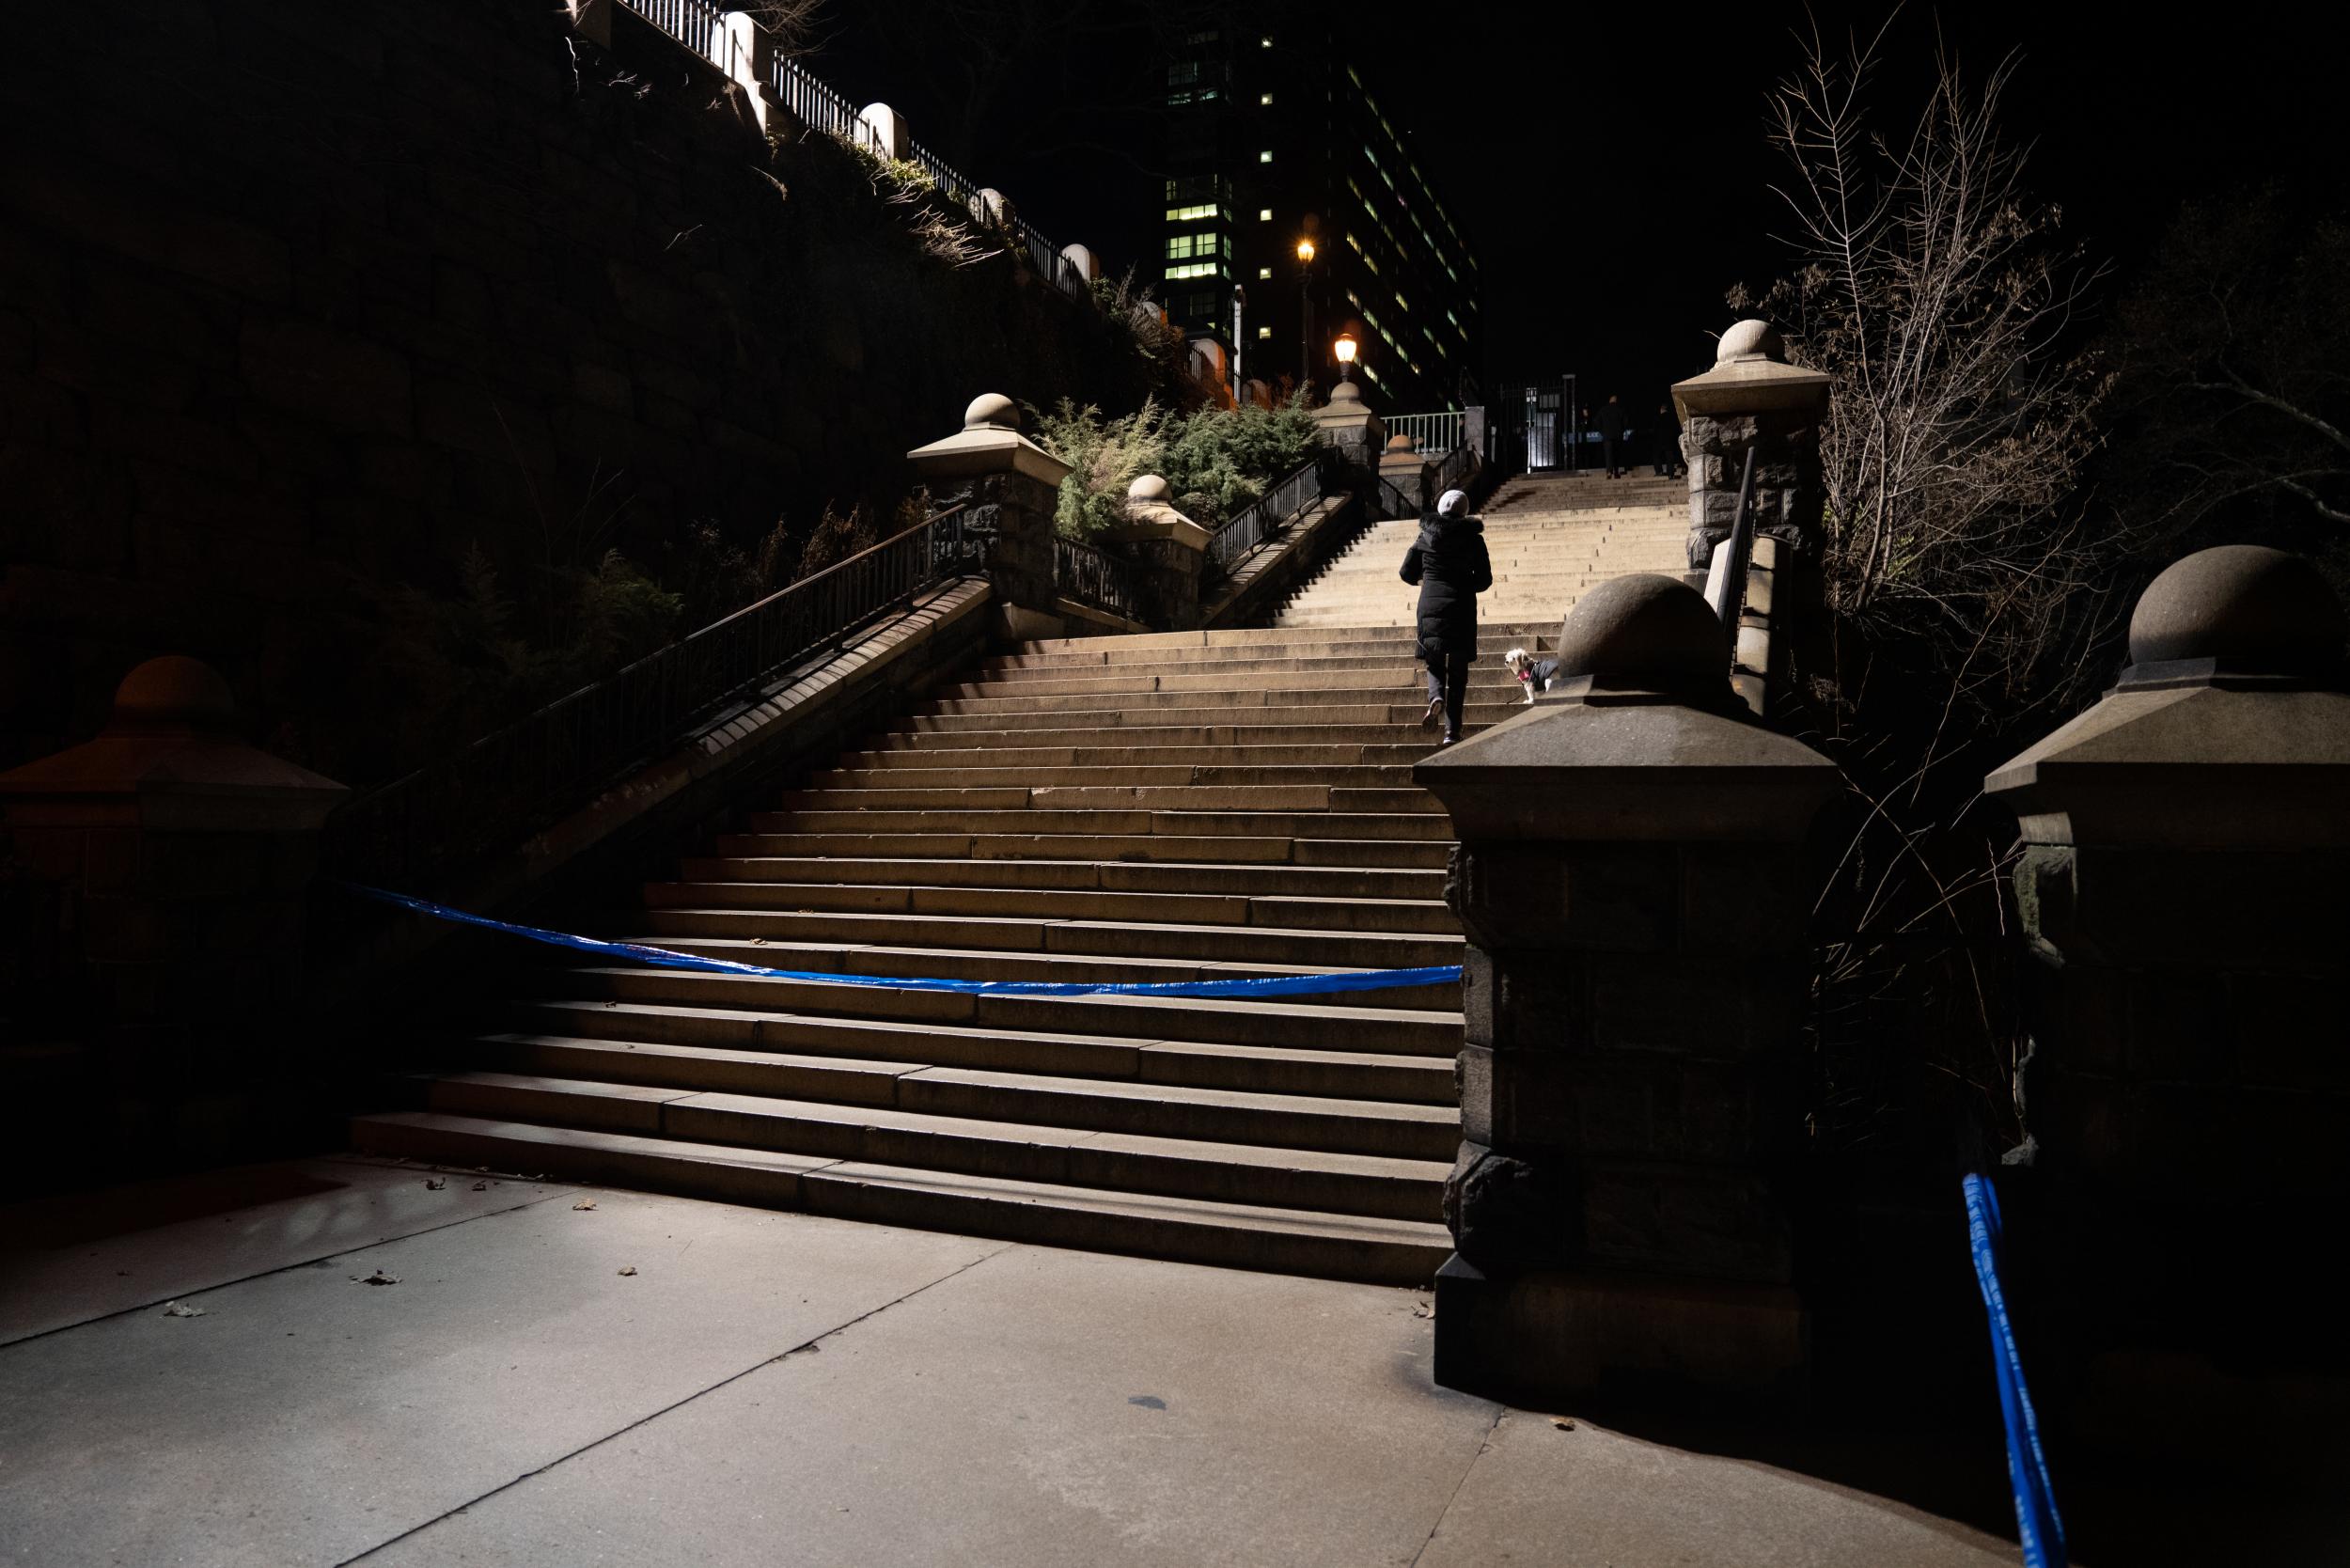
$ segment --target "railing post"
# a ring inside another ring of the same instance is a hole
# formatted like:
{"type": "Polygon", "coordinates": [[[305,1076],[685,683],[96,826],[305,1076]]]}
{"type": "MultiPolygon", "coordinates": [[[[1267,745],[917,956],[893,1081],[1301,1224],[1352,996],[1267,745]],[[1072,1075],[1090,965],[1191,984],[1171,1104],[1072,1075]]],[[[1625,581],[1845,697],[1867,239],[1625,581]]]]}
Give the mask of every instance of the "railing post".
{"type": "Polygon", "coordinates": [[[1058,635],[1061,630],[1053,546],[1059,486],[1072,469],[1019,432],[1016,404],[1002,395],[987,394],[972,400],[962,431],[908,452],[908,460],[932,494],[948,504],[964,506],[964,530],[983,553],[997,602],[998,628],[1004,635],[1016,641],[1058,635]]]}
{"type": "Polygon", "coordinates": [[[1987,776],[1984,791],[2016,813],[2023,853],[2013,882],[2024,939],[2045,964],[2021,1080],[2029,1183],[2044,1204],[2024,1230],[2043,1265],[2037,1294],[2053,1301],[2087,1400],[2076,1419],[2111,1437],[2172,1445],[2176,1458],[2220,1420],[2248,1443],[2273,1423],[2223,1413],[2254,1410],[2262,1381],[2339,1364],[2339,1298],[2329,1244],[2350,1201],[2350,1035],[2342,1023],[2350,973],[2350,694],[2344,691],[2344,610],[2311,563],[2279,551],[2236,544],[2190,555],[2157,576],[2138,603],[2127,635],[2130,664],[2100,702],[1987,776]]]}
{"type": "Polygon", "coordinates": [[[744,89],[761,132],[772,135],[780,130],[784,108],[774,88],[775,39],[752,15],[738,10],[725,13],[722,24],[724,65],[732,80],[744,89]]]}
{"type": "Polygon", "coordinates": [[[1399,434],[1390,437],[1378,462],[1378,475],[1397,487],[1418,514],[1433,510],[1436,496],[1430,492],[1435,465],[1420,448],[1417,436],[1399,434]]]}
{"type": "Polygon", "coordinates": [[[1124,544],[1135,560],[1151,610],[1150,620],[1153,631],[1195,630],[1200,623],[1200,579],[1210,533],[1171,504],[1168,481],[1154,474],[1139,477],[1130,485],[1122,523],[1107,536],[1124,544]]]}
{"type": "Polygon", "coordinates": [[[1805,1376],[1805,1309],[1794,1287],[1791,1219],[1779,1167],[1800,1141],[1799,1028],[1809,972],[1804,838],[1839,782],[1833,763],[1752,722],[1725,680],[1721,626],[1697,591],[1668,577],[1636,574],[1586,593],[1560,628],[1559,684],[1522,714],[1418,763],[1414,777],[1444,803],[1458,836],[1446,892],[1468,936],[1464,986],[1465,1044],[1459,1065],[1464,1142],[1444,1200],[1457,1251],[1437,1277],[1435,1376],[1439,1384],[1539,1408],[1623,1378],[1674,1381],[1728,1392],[1787,1391],[1805,1376]]]}

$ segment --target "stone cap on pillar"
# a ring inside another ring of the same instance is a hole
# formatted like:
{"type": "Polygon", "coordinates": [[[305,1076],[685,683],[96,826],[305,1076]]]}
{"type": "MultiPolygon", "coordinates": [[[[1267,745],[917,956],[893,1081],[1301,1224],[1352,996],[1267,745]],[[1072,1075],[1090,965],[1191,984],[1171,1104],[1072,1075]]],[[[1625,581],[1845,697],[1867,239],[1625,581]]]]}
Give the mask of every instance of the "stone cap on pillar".
{"type": "Polygon", "coordinates": [[[1729,645],[1721,624],[1698,592],[1669,576],[1636,574],[1605,582],[1581,598],[1561,625],[1559,687],[1529,711],[1417,763],[1413,776],[1445,804],[1463,840],[1791,841],[1801,839],[1821,808],[1841,788],[1836,764],[1802,744],[1757,725],[1729,682],[1729,645]]]}
{"type": "Polygon", "coordinates": [[[2260,546],[2232,544],[2193,554],[2160,573],[2140,597],[2129,629],[2130,666],[2101,701],[1988,776],[1984,790],[2013,810],[2029,843],[2298,850],[2350,844],[2350,695],[2342,691],[2343,609],[2312,565],[2298,557],[2260,546]]]}
{"type": "Polygon", "coordinates": [[[969,403],[962,431],[907,452],[908,459],[925,480],[1015,472],[1057,487],[1072,470],[1072,465],[1052,455],[1018,431],[1018,409],[1009,397],[986,393],[969,403]]]}
{"type": "Polygon", "coordinates": [[[1132,481],[1122,510],[1123,519],[1113,534],[1120,541],[1167,540],[1204,553],[1211,537],[1209,530],[1173,506],[1169,482],[1158,475],[1144,475],[1132,481]]]}
{"type": "Polygon", "coordinates": [[[1311,413],[1324,444],[1342,442],[1382,448],[1386,441],[1385,422],[1368,406],[1358,385],[1350,379],[1343,379],[1331,390],[1326,404],[1311,413]]]}
{"type": "Polygon", "coordinates": [[[1721,336],[1714,368],[1675,384],[1671,391],[1678,415],[1684,421],[1693,416],[1719,417],[1783,410],[1824,412],[1833,379],[1823,372],[1794,368],[1786,362],[1783,337],[1766,321],[1751,319],[1737,322],[1721,336]]]}
{"type": "Polygon", "coordinates": [[[235,701],[225,680],[208,665],[190,657],[171,655],[149,660],[129,672],[118,689],[110,721],[97,738],[0,775],[0,807],[11,827],[123,826],[168,831],[313,832],[350,792],[347,787],[244,743],[236,733],[235,701]]]}

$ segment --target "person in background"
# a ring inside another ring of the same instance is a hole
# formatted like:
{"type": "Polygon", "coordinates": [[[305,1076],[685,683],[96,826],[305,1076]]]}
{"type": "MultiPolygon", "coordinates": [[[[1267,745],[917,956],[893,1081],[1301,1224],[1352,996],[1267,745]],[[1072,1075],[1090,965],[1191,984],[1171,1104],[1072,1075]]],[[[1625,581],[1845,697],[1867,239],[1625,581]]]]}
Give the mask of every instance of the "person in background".
{"type": "Polygon", "coordinates": [[[1445,493],[1434,511],[1422,515],[1420,532],[1401,564],[1401,579],[1418,588],[1416,654],[1428,669],[1429,705],[1421,725],[1431,728],[1441,715],[1445,728],[1442,745],[1449,745],[1461,739],[1469,667],[1477,655],[1476,595],[1491,588],[1492,571],[1480,520],[1469,516],[1466,494],[1453,489],[1445,493]]]}
{"type": "Polygon", "coordinates": [[[1599,421],[1604,448],[1607,478],[1611,479],[1622,477],[1621,450],[1625,431],[1625,410],[1618,395],[1610,394],[1600,411],[1599,421]]]}
{"type": "Polygon", "coordinates": [[[1670,477],[1678,471],[1680,460],[1679,428],[1670,401],[1659,402],[1654,440],[1654,474],[1658,477],[1670,477]]]}

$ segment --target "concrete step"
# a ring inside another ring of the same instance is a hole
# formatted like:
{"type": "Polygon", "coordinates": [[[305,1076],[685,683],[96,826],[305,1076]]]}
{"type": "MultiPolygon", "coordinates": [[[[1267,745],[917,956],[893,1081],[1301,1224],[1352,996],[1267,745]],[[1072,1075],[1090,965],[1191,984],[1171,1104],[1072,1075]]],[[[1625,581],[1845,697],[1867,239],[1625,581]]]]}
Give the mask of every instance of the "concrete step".
{"type": "MultiPolygon", "coordinates": [[[[610,1038],[625,1022],[616,1010],[599,1009],[592,1034],[514,1031],[479,1037],[464,1046],[464,1059],[508,1071],[866,1104],[894,1104],[896,1090],[885,1077],[923,1066],[949,1066],[1277,1094],[1446,1105],[1453,1093],[1453,1064],[1447,1059],[1391,1053],[1224,1044],[893,1026],[869,1021],[800,1020],[795,1039],[789,1052],[744,1044],[610,1038]],[[878,1048],[907,1053],[909,1062],[879,1060],[854,1054],[878,1048]]],[[[566,1027],[558,1015],[546,1020],[551,1029],[566,1027]]]]}
{"type": "Polygon", "coordinates": [[[1295,838],[1301,834],[1324,832],[1349,839],[1452,839],[1449,817],[1424,812],[1347,813],[1326,810],[1255,810],[1234,808],[1117,809],[1104,807],[937,809],[853,807],[752,812],[749,826],[754,833],[827,833],[854,831],[916,834],[964,832],[978,836],[1021,833],[1097,837],[1163,835],[1181,837],[1295,838]]]}
{"type": "MultiPolygon", "coordinates": [[[[1039,982],[1052,984],[1144,984],[1238,980],[1419,965],[1381,962],[1316,962],[1299,957],[1269,963],[1239,958],[1186,957],[1143,951],[1097,952],[862,944],[684,933],[656,934],[639,930],[622,933],[620,939],[700,956],[791,972],[885,979],[1039,982]]],[[[1444,982],[1336,994],[1335,1002],[1351,1010],[1457,1008],[1458,983],[1444,982]]],[[[1443,944],[1447,938],[1325,933],[1324,950],[1340,951],[1351,936],[1358,952],[1397,951],[1410,942],[1443,944]]],[[[1189,938],[1165,937],[1167,948],[1214,945],[1195,931],[1189,938]]],[[[1440,964],[1458,961],[1456,952],[1432,961],[1440,964]]],[[[1099,946],[1116,946],[1113,936],[1096,936],[1099,946]]],[[[1126,946],[1142,947],[1145,939],[1129,934],[1126,946]]]]}
{"type": "Polygon", "coordinates": [[[1032,1032],[1066,1032],[1288,1048],[1308,1040],[1342,1040],[1347,1049],[1395,1055],[1458,1054],[1462,1026],[1458,1011],[1329,1005],[1302,1002],[1104,995],[979,994],[860,987],[674,969],[609,967],[567,971],[563,976],[564,998],[614,1011],[632,1004],[695,1010],[735,1010],[754,1016],[807,1014],[964,1024],[1032,1032]]]}
{"type": "Polygon", "coordinates": [[[903,775],[876,770],[865,776],[888,782],[837,784],[828,789],[788,792],[777,800],[776,810],[787,814],[824,808],[868,811],[975,811],[1084,809],[1289,811],[1437,814],[1443,808],[1425,792],[1407,784],[1386,789],[1290,785],[1046,785],[1029,789],[1008,786],[906,787],[903,775]]]}
{"type": "MultiPolygon", "coordinates": [[[[876,1092],[894,1093],[894,1104],[788,1100],[660,1087],[474,1072],[425,1077],[426,1108],[448,1113],[680,1137],[695,1140],[777,1148],[838,1158],[885,1158],[896,1163],[934,1163],[860,1144],[857,1136],[898,1116],[1007,1125],[999,1146],[1039,1141],[1039,1130],[1068,1130],[1432,1162],[1450,1160],[1459,1139],[1458,1115],[1450,1107],[1260,1093],[1098,1079],[1077,1079],[964,1068],[872,1064],[902,1070],[869,1074],[876,1092]],[[793,1137],[751,1131],[757,1120],[796,1112],[804,1124],[793,1137]]],[[[1013,1166],[986,1172],[1058,1181],[1061,1173],[1013,1166]]]]}
{"type": "Polygon", "coordinates": [[[686,1143],[669,1138],[410,1111],[353,1119],[352,1138],[365,1152],[619,1184],[820,1214],[828,1216],[1229,1266],[1387,1284],[1426,1285],[1450,1252],[1450,1237],[1441,1225],[1183,1199],[1111,1193],[1089,1186],[937,1172],[869,1162],[824,1160],[741,1146],[686,1143]]]}
{"type": "Polygon", "coordinates": [[[1057,919],[1128,920],[1227,926],[1254,925],[1327,930],[1451,933],[1459,928],[1448,908],[1436,900],[1341,898],[1274,894],[1156,893],[1040,888],[1000,888],[850,883],[713,880],[647,885],[644,902],[652,909],[681,908],[919,914],[948,916],[1029,916],[1057,919]]]}
{"type": "Polygon", "coordinates": [[[838,833],[728,834],[716,842],[721,856],[792,856],[1017,860],[1102,859],[1178,863],[1210,861],[1264,866],[1355,867],[1386,870],[1440,870],[1449,862],[1449,841],[1405,839],[1369,840],[1156,835],[1108,836],[954,833],[838,833]]]}
{"type": "Polygon", "coordinates": [[[1345,1027],[1317,1016],[1297,1022],[1280,1043],[1205,1038],[1159,1038],[1170,1022],[1213,1035],[1227,1022],[1214,1013],[1122,1009],[1084,1014],[1088,1027],[995,1027],[962,1019],[747,1009],[558,996],[509,1004],[502,1035],[651,1045],[979,1067],[1081,1077],[1114,1077],[1230,1088],[1451,1104],[1449,1078],[1459,1032],[1398,1025],[1392,1012],[1368,1018],[1346,1011],[1345,1027]],[[1379,1090],[1310,1088],[1329,1063],[1360,1067],[1340,1074],[1358,1084],[1385,1084],[1379,1090]],[[1355,1033],[1359,1026],[1386,1043],[1371,1049],[1355,1033]]]}
{"type": "Polygon", "coordinates": [[[845,887],[893,883],[925,890],[969,889],[1067,889],[1247,897],[1290,895],[1324,900],[1442,900],[1444,878],[1441,870],[1312,868],[1198,862],[1137,863],[1089,860],[1021,860],[859,859],[765,855],[687,859],[681,870],[689,881],[803,883],[818,879],[845,887]]]}
{"type": "Polygon", "coordinates": [[[613,919],[634,921],[641,940],[676,949],[683,938],[814,945],[871,945],[998,953],[1036,953],[1086,957],[1143,957],[1246,962],[1263,965],[1339,969],[1402,968],[1461,963],[1462,940],[1458,934],[993,915],[657,907],[613,919]]]}

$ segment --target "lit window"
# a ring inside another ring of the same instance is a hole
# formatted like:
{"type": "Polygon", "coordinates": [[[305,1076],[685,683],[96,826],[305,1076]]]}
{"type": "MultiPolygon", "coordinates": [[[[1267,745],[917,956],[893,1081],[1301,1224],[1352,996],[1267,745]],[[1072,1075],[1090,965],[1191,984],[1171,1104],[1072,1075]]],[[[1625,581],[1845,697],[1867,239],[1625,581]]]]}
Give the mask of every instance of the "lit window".
{"type": "Polygon", "coordinates": [[[1261,280],[1269,280],[1273,275],[1272,269],[1268,267],[1260,267],[1258,274],[1261,280]]]}
{"type": "Polygon", "coordinates": [[[1274,45],[1274,39],[1269,36],[1262,36],[1261,39],[1261,47],[1264,49],[1271,49],[1274,45]]]}
{"type": "Polygon", "coordinates": [[[1269,209],[1260,209],[1258,216],[1260,222],[1270,222],[1273,217],[1273,210],[1269,209]]]}
{"type": "Polygon", "coordinates": [[[1261,106],[1271,106],[1274,102],[1274,95],[1269,92],[1261,94],[1260,102],[1261,106]]]}
{"type": "Polygon", "coordinates": [[[1166,218],[1171,222],[1196,221],[1201,219],[1213,219],[1218,215],[1219,210],[1214,204],[1205,204],[1166,209],[1166,218]]]}
{"type": "Polygon", "coordinates": [[[1165,274],[1167,279],[1172,280],[1218,275],[1223,269],[1214,261],[1196,261],[1183,265],[1167,267],[1165,274]]]}
{"type": "Polygon", "coordinates": [[[1258,329],[1257,337],[1261,339],[1270,339],[1272,333],[1270,326],[1261,325],[1258,329]]]}
{"type": "Polygon", "coordinates": [[[1273,153],[1271,149],[1262,149],[1260,153],[1260,161],[1261,165],[1270,164],[1273,160],[1273,153]]]}

